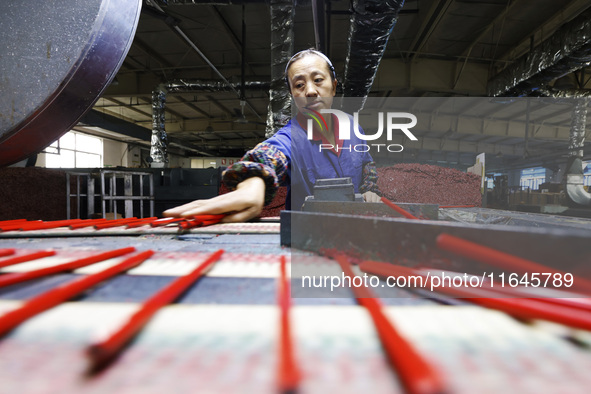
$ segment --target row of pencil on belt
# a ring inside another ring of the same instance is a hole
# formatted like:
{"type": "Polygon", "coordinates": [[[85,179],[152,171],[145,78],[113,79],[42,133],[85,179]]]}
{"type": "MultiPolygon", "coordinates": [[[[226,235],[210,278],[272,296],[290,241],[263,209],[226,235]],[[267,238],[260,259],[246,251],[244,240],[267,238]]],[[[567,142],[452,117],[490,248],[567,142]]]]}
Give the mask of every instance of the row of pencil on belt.
{"type": "MultiPolygon", "coordinates": [[[[137,252],[133,246],[94,254],[83,258],[48,267],[22,272],[0,274],[0,287],[16,284],[45,276],[73,270],[112,258],[121,257],[122,261],[99,272],[76,279],[51,289],[26,301],[23,305],[0,316],[0,337],[30,318],[75,297],[91,287],[140,265],[153,256],[154,252],[150,250],[137,252]]],[[[407,391],[411,393],[437,393],[446,391],[446,383],[441,374],[415,347],[400,334],[394,322],[385,314],[381,301],[369,287],[353,286],[352,291],[359,304],[367,310],[371,318],[385,354],[407,391]]],[[[586,298],[562,298],[532,299],[524,289],[511,289],[511,293],[501,294],[501,290],[492,287],[462,288],[439,285],[433,287],[442,294],[464,297],[469,301],[525,319],[543,319],[582,329],[591,330],[591,302],[586,298]]],[[[159,309],[175,301],[220,259],[224,251],[218,250],[208,256],[189,273],[180,277],[148,298],[137,311],[128,317],[121,326],[101,341],[87,345],[87,351],[92,371],[99,371],[110,363],[150,320],[159,309]]],[[[286,269],[286,256],[279,256],[280,274],[277,290],[277,303],[280,313],[277,378],[279,392],[295,390],[302,380],[293,343],[289,315],[291,304],[290,283],[286,269]]],[[[361,271],[380,276],[417,277],[429,278],[429,269],[404,267],[390,263],[366,260],[358,263],[361,271]]],[[[53,255],[56,251],[40,251],[24,254],[14,249],[0,249],[0,268],[53,255]]],[[[443,234],[438,239],[438,246],[453,251],[463,250],[465,254],[470,253],[473,258],[483,251],[480,246],[450,235],[443,234]]],[[[355,284],[351,258],[343,253],[332,251],[327,255],[337,263],[345,275],[355,284]]],[[[501,264],[518,257],[497,255],[495,261],[501,264]]],[[[517,261],[532,269],[533,261],[517,261]]]]}
{"type": "MultiPolygon", "coordinates": [[[[104,270],[71,281],[51,289],[28,300],[21,306],[0,316],[0,336],[4,336],[18,326],[34,316],[71,299],[94,286],[141,264],[153,256],[154,252],[150,250],[138,252],[132,247],[128,247],[96,254],[69,262],[25,272],[7,273],[0,276],[0,287],[6,286],[57,273],[70,271],[111,258],[124,257],[122,261],[104,270]]],[[[90,361],[89,372],[98,372],[107,366],[143,328],[159,309],[175,301],[219,260],[224,251],[220,249],[208,256],[189,273],[178,278],[150,297],[114,331],[102,340],[88,345],[86,352],[90,361]]],[[[356,291],[355,295],[361,305],[367,309],[372,319],[386,355],[410,393],[440,393],[445,385],[439,373],[413,346],[400,335],[382,310],[381,302],[366,289],[365,293],[356,291]]],[[[291,299],[290,282],[288,278],[286,256],[279,256],[280,274],[277,287],[277,305],[280,311],[280,321],[278,329],[278,347],[277,384],[278,392],[296,391],[302,379],[292,338],[290,318],[291,299]]],[[[8,257],[0,261],[1,267],[50,256],[52,251],[43,251],[9,257],[17,251],[13,249],[1,249],[0,256],[8,257]]],[[[354,276],[350,263],[345,255],[338,255],[336,260],[347,276],[354,276]]]]}
{"type": "Polygon", "coordinates": [[[120,219],[76,219],[49,221],[18,219],[12,220],[0,221],[0,232],[17,231],[27,231],[44,230],[60,228],[67,228],[74,230],[84,228],[91,228],[98,230],[117,227],[134,228],[145,226],[156,227],[160,227],[174,225],[183,230],[211,225],[219,223],[225,215],[221,214],[217,215],[200,215],[188,218],[159,218],[155,217],[145,218],[136,218],[136,217],[120,219]]]}

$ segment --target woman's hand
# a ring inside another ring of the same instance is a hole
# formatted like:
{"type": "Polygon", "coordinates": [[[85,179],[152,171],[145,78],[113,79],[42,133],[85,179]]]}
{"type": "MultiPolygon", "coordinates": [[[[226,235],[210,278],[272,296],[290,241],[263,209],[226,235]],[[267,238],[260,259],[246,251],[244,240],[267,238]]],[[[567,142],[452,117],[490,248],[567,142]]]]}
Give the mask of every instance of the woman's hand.
{"type": "Polygon", "coordinates": [[[204,214],[226,214],[227,216],[222,219],[222,222],[243,222],[258,216],[262,211],[264,205],[265,191],[265,184],[262,178],[257,177],[253,177],[245,180],[238,184],[236,190],[210,199],[197,200],[187,204],[167,210],[163,214],[168,217],[189,217],[204,214]]]}
{"type": "Polygon", "coordinates": [[[363,197],[365,202],[380,202],[381,200],[380,195],[379,197],[376,193],[369,191],[362,194],[363,197]]]}

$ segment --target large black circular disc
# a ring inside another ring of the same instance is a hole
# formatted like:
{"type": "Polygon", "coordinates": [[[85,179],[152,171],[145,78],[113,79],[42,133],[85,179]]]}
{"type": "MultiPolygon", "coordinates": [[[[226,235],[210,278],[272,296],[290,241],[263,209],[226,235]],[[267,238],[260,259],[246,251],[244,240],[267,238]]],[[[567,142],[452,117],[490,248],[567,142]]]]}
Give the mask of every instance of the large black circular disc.
{"type": "Polygon", "coordinates": [[[12,164],[42,150],[74,126],[84,113],[89,110],[112,80],[122,63],[132,43],[138,22],[142,0],[66,0],[60,1],[29,0],[25,1],[0,1],[0,34],[2,41],[0,48],[0,166],[12,164]]]}

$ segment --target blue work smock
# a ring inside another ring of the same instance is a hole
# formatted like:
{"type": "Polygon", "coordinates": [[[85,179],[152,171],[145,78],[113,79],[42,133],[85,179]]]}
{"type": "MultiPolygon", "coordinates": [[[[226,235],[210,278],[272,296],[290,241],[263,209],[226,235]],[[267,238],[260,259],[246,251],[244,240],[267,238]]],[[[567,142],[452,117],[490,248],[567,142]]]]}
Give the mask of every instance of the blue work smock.
{"type": "Polygon", "coordinates": [[[276,147],[287,157],[289,163],[287,173],[289,178],[282,185],[288,187],[288,194],[286,200],[286,209],[300,210],[307,196],[313,195],[313,187],[317,179],[351,177],[355,189],[355,193],[359,193],[359,189],[363,181],[363,166],[373,160],[370,153],[365,151],[367,146],[366,142],[357,137],[352,129],[353,125],[351,120],[350,140],[337,140],[338,149],[321,148],[321,144],[327,144],[327,141],[320,137],[320,133],[315,133],[312,140],[307,139],[307,132],[301,126],[297,120],[293,119],[265,142],[276,147]]]}

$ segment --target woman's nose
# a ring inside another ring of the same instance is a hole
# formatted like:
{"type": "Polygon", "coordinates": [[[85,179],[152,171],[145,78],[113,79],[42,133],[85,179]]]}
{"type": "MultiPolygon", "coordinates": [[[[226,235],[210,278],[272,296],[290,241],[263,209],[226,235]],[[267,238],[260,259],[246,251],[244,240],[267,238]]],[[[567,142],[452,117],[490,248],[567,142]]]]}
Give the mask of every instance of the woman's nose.
{"type": "Polygon", "coordinates": [[[318,96],[318,92],[315,85],[314,84],[310,82],[305,85],[305,93],[306,97],[314,97],[318,96]]]}

